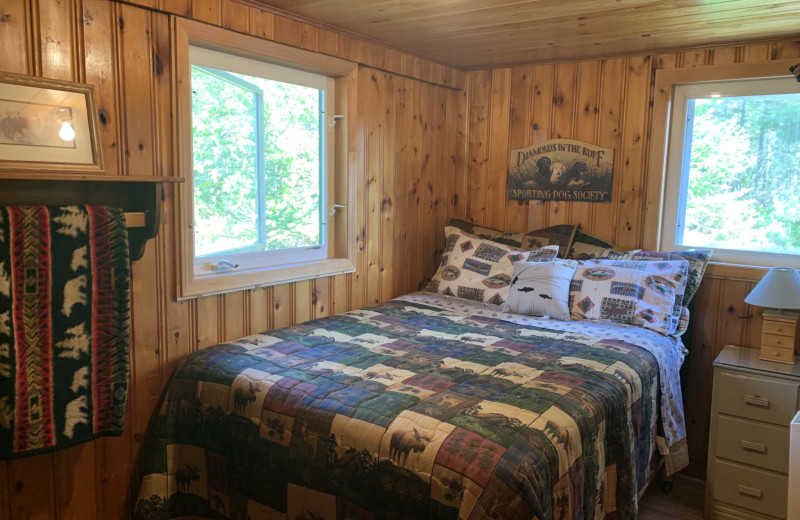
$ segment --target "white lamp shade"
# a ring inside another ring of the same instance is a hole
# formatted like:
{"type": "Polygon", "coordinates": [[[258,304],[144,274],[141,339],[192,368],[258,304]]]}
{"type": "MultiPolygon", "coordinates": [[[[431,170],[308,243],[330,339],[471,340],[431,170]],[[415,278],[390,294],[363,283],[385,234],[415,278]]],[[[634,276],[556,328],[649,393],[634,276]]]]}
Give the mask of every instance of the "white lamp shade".
{"type": "Polygon", "coordinates": [[[800,274],[795,268],[771,268],[749,295],[744,300],[747,304],[763,307],[778,309],[800,309],[800,274]]]}

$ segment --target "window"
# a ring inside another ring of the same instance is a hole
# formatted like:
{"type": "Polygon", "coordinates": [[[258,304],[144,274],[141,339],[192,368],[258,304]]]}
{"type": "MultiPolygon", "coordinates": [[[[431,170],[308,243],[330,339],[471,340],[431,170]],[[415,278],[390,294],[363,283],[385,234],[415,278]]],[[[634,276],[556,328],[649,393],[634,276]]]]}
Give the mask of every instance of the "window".
{"type": "Polygon", "coordinates": [[[715,248],[715,260],[756,265],[800,265],[800,244],[800,87],[790,76],[682,84],[674,86],[668,153],[662,249],[700,247],[715,248]]]}
{"type": "Polygon", "coordinates": [[[355,69],[352,64],[214,28],[200,26],[184,19],[178,22],[178,85],[180,169],[186,183],[180,201],[181,265],[179,298],[299,280],[353,271],[349,208],[355,207],[348,187],[349,179],[340,156],[346,157],[346,74],[355,69]]]}
{"type": "Polygon", "coordinates": [[[195,257],[202,268],[214,269],[229,258],[240,257],[240,264],[254,258],[265,265],[276,265],[326,258],[326,168],[325,152],[330,134],[324,130],[325,108],[333,97],[333,80],[327,77],[191,46],[193,188],[195,257]],[[263,255],[239,257],[245,253],[267,253],[263,255]]]}

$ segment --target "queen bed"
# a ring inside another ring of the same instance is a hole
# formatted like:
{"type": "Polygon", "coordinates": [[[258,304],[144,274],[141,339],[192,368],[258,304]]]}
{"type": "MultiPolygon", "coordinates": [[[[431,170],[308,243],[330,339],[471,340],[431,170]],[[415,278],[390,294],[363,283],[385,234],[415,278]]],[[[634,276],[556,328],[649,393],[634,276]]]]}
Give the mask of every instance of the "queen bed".
{"type": "Polygon", "coordinates": [[[152,423],[141,457],[141,483],[136,518],[308,519],[636,518],[638,496],[645,488],[661,452],[672,471],[684,466],[685,436],[678,372],[686,352],[678,337],[635,325],[599,320],[558,320],[510,312],[506,305],[449,296],[441,291],[409,294],[378,305],[227,342],[193,354],[175,371],[152,423]]]}

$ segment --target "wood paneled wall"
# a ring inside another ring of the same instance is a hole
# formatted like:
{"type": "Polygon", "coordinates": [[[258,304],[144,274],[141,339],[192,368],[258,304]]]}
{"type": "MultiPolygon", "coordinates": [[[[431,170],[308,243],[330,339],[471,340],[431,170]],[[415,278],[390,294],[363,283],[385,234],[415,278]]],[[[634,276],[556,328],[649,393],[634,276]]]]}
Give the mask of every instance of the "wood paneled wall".
{"type": "MultiPolygon", "coordinates": [[[[673,53],[478,71],[469,73],[468,196],[466,203],[468,219],[488,226],[515,231],[529,230],[562,223],[578,223],[585,230],[627,249],[640,248],[652,238],[655,229],[647,229],[645,222],[649,138],[651,127],[665,122],[651,120],[652,82],[655,69],[758,63],[779,59],[800,58],[800,42],[780,42],[673,53]],[[610,204],[575,202],[534,202],[508,201],[506,197],[506,170],[510,151],[553,137],[577,139],[615,149],[613,198],[610,204]]],[[[761,319],[758,309],[744,304],[743,300],[764,272],[758,269],[714,267],[709,271],[696,299],[694,327],[689,341],[691,348],[686,365],[686,414],[691,464],[686,473],[704,480],[705,474],[713,360],[725,344],[735,344],[756,347],[760,344],[761,319]]]]}
{"type": "Polygon", "coordinates": [[[108,438],[48,455],[0,463],[0,519],[127,519],[136,487],[136,459],[146,426],[165,382],[176,364],[191,352],[225,340],[379,302],[416,289],[435,272],[434,249],[443,245],[443,225],[452,215],[465,216],[466,95],[454,87],[464,83],[465,73],[366,41],[293,20],[231,0],[138,0],[126,4],[105,0],[0,0],[0,70],[94,84],[101,117],[101,136],[107,175],[174,175],[175,167],[173,124],[174,102],[170,14],[191,18],[315,52],[326,53],[362,64],[350,83],[357,105],[350,110],[348,165],[357,171],[357,273],[177,302],[173,295],[175,264],[172,197],[167,192],[160,235],[149,243],[144,257],[134,264],[132,283],[132,371],[124,436],[108,438]]]}
{"type": "MultiPolygon", "coordinates": [[[[650,232],[644,225],[648,141],[651,125],[652,74],[655,68],[693,67],[800,57],[800,45],[790,42],[472,72],[467,74],[367,41],[264,11],[233,0],[136,0],[126,4],[103,0],[0,0],[0,70],[94,84],[101,113],[101,135],[107,175],[172,175],[175,161],[171,117],[173,101],[169,13],[361,63],[353,82],[358,102],[350,122],[349,165],[358,172],[357,273],[179,302],[174,302],[174,248],[171,198],[167,192],[162,233],[148,245],[145,257],[134,265],[132,374],[125,434],[52,454],[0,464],[0,519],[126,519],[136,485],[136,458],[145,428],[166,379],[174,367],[188,353],[228,339],[374,303],[417,288],[434,270],[435,249],[442,244],[442,226],[451,215],[515,231],[571,222],[629,249],[642,245],[650,232]],[[579,139],[615,148],[615,184],[612,204],[509,202],[504,195],[508,152],[554,136],[579,139]]],[[[704,477],[712,361],[724,344],[758,345],[760,322],[742,300],[760,276],[759,270],[712,269],[698,293],[687,375],[687,416],[693,476],[704,477]]]]}

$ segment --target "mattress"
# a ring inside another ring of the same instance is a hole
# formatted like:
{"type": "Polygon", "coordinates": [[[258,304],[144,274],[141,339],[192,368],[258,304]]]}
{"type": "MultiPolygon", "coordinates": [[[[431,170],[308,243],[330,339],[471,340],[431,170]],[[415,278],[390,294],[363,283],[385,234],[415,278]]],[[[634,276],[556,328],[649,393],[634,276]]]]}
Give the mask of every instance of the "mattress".
{"type": "Polygon", "coordinates": [[[428,293],[415,293],[378,305],[227,342],[192,354],[174,373],[150,427],[141,456],[142,479],[135,518],[315,519],[636,518],[637,496],[647,484],[658,429],[665,435],[659,444],[670,458],[685,447],[678,372],[685,352],[679,340],[636,327],[580,321],[563,322],[504,313],[499,307],[428,293]]]}

